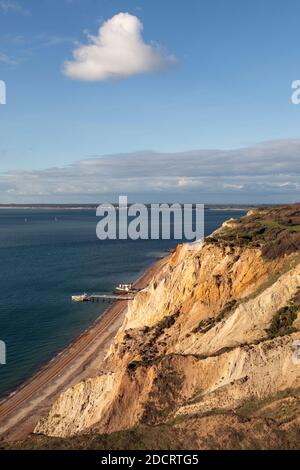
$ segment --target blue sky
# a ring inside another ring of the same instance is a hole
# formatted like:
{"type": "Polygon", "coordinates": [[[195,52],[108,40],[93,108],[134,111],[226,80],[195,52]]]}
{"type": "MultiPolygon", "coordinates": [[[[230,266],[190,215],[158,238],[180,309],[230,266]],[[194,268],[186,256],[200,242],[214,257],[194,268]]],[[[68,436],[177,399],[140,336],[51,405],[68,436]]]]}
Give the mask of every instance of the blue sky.
{"type": "Polygon", "coordinates": [[[114,196],[120,187],[138,199],[161,198],[203,199],[207,202],[263,202],[292,202],[298,199],[299,185],[294,178],[298,168],[295,162],[300,154],[299,130],[300,107],[291,103],[291,82],[300,78],[299,31],[300,3],[296,0],[214,0],[143,0],[0,0],[0,78],[7,84],[7,104],[0,107],[0,201],[85,201],[114,196]],[[115,31],[110,20],[123,11],[131,17],[118,17],[121,21],[134,18],[133,28],[143,24],[141,43],[131,45],[140,56],[130,69],[130,60],[117,54],[118,43],[111,38],[115,31]],[[107,54],[102,49],[92,64],[76,64],[72,53],[92,43],[104,21],[109,22],[107,54]],[[257,167],[256,180],[246,181],[248,174],[233,175],[229,162],[236,149],[241,149],[242,158],[257,167]],[[268,142],[277,156],[275,167],[256,188],[261,176],[262,142],[268,142]],[[214,172],[203,181],[201,170],[203,150],[214,151],[214,172]],[[81,169],[94,164],[97,178],[90,192],[81,169]],[[134,178],[117,171],[116,167],[127,166],[129,162],[140,171],[134,178]],[[199,152],[197,163],[197,182],[190,167],[192,150],[199,152]],[[109,175],[103,172],[103,156],[111,155],[109,175]],[[113,46],[115,74],[116,78],[111,78],[108,71],[113,46]],[[62,172],[64,179],[55,185],[58,175],[48,177],[54,167],[62,172]],[[214,177],[225,179],[218,191],[214,192],[214,177]],[[148,158],[161,172],[152,170],[144,163],[148,158]],[[147,176],[155,182],[143,190],[147,176]],[[106,191],[102,190],[110,175],[112,180],[106,191]],[[265,188],[275,180],[277,187],[270,189],[265,188]],[[26,178],[39,184],[23,184],[26,178]],[[281,164],[286,165],[283,173],[277,172],[281,164]],[[228,156],[220,162],[220,151],[228,156]],[[165,182],[171,173],[174,180],[165,182]],[[236,182],[239,176],[245,183],[236,182]],[[176,166],[176,173],[168,171],[176,166]]]}

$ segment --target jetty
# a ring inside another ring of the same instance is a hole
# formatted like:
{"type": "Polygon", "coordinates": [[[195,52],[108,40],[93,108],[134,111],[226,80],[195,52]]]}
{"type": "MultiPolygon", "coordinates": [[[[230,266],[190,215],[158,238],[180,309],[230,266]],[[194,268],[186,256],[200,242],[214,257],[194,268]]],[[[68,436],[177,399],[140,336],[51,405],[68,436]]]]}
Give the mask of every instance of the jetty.
{"type": "MultiPolygon", "coordinates": [[[[105,314],[99,316],[89,329],[78,337],[73,343],[46,365],[13,394],[0,403],[0,437],[12,442],[25,440],[33,431],[39,419],[48,413],[55,400],[68,388],[90,377],[90,370],[100,370],[108,349],[124,320],[126,309],[126,302],[116,302],[108,308],[105,314]]],[[[134,287],[139,290],[144,289],[158,272],[166,265],[168,258],[160,259],[153,265],[134,283],[134,287]]],[[[130,293],[125,297],[133,297],[130,293]]]]}
{"type": "Polygon", "coordinates": [[[92,295],[87,294],[83,294],[81,295],[73,295],[72,297],[72,301],[75,302],[98,302],[102,301],[103,302],[108,301],[106,302],[119,300],[120,301],[126,301],[133,300],[135,296],[128,294],[129,295],[123,294],[125,295],[119,294],[90,294],[92,295]]]}
{"type": "Polygon", "coordinates": [[[113,293],[93,294],[89,294],[85,293],[80,295],[72,295],[72,301],[77,302],[100,302],[121,300],[126,301],[133,300],[136,293],[141,289],[134,287],[132,283],[122,283],[116,286],[113,293]]]}

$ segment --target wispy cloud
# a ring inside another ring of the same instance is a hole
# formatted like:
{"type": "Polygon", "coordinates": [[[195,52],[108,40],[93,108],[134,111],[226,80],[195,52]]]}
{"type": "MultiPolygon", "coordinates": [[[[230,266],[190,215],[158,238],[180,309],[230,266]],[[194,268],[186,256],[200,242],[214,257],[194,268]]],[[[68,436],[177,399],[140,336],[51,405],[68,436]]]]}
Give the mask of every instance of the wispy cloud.
{"type": "Polygon", "coordinates": [[[0,63],[8,65],[16,65],[18,62],[18,60],[12,57],[11,57],[4,53],[0,52],[0,63]]]}
{"type": "Polygon", "coordinates": [[[259,203],[294,202],[300,199],[300,140],[285,140],[270,142],[236,150],[203,150],[174,153],[143,152],[89,157],[62,168],[50,168],[40,171],[13,171],[0,174],[0,201],[13,202],[34,202],[105,201],[116,200],[118,195],[124,193],[129,195],[131,200],[156,201],[189,201],[219,203],[243,203],[259,203]]]}
{"type": "Polygon", "coordinates": [[[136,16],[125,13],[119,13],[104,23],[100,28],[96,36],[88,35],[88,44],[76,48],[73,52],[73,60],[64,62],[64,74],[73,79],[90,81],[125,78],[132,75],[160,70],[175,61],[174,57],[169,57],[165,55],[159,47],[152,44],[146,44],[142,37],[143,24],[136,16]]]}
{"type": "Polygon", "coordinates": [[[17,1],[13,0],[0,0],[0,11],[4,12],[6,14],[11,12],[14,13],[18,13],[24,15],[29,15],[30,11],[17,1]]]}
{"type": "Polygon", "coordinates": [[[73,43],[74,45],[75,41],[74,37],[68,36],[48,35],[44,34],[46,35],[41,35],[40,37],[42,40],[41,47],[52,46],[60,45],[62,44],[73,43]]]}
{"type": "Polygon", "coordinates": [[[53,47],[58,47],[67,44],[75,44],[75,40],[72,36],[54,35],[43,33],[29,37],[21,35],[16,35],[8,34],[0,36],[0,41],[4,49],[14,51],[13,55],[2,51],[0,51],[0,63],[7,65],[17,65],[25,61],[29,60],[36,51],[53,47]]]}

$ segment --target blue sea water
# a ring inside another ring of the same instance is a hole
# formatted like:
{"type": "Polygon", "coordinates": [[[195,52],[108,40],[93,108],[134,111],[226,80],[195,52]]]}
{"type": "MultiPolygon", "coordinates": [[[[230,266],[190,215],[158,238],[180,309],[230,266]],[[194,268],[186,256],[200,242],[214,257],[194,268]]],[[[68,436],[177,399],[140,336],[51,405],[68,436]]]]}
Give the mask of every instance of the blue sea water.
{"type": "MultiPolygon", "coordinates": [[[[4,395],[17,387],[43,364],[47,362],[99,317],[107,305],[100,303],[73,304],[70,296],[75,293],[90,292],[110,292],[118,282],[129,282],[135,279],[152,263],[163,255],[165,251],[177,245],[179,241],[171,240],[153,240],[123,241],[117,240],[99,241],[96,236],[96,225],[98,221],[94,210],[7,209],[0,209],[0,339],[6,343],[7,351],[7,365],[0,365],[0,395],[4,395]]],[[[244,211],[205,210],[205,234],[207,235],[218,227],[227,219],[244,215],[244,211]]]]}

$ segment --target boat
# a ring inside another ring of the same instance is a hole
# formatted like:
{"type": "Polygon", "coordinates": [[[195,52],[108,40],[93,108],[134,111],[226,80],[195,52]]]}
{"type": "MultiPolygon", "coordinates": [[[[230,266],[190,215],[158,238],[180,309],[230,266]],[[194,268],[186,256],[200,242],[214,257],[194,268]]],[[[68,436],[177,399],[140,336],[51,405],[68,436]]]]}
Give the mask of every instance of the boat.
{"type": "Polygon", "coordinates": [[[114,293],[116,294],[120,294],[136,292],[135,291],[134,287],[133,289],[133,284],[129,283],[121,283],[115,288],[114,293]]]}
{"type": "Polygon", "coordinates": [[[73,295],[72,297],[72,301],[77,302],[82,302],[87,301],[89,296],[88,295],[87,293],[83,293],[85,294],[77,295],[73,295]]]}

